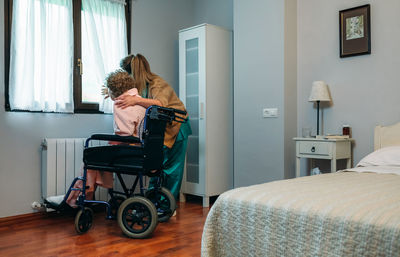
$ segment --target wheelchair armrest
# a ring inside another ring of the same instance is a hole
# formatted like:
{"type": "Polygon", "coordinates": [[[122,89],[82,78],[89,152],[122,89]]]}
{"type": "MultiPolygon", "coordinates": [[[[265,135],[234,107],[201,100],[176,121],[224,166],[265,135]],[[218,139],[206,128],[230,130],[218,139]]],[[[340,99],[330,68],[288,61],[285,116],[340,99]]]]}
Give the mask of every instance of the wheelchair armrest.
{"type": "Polygon", "coordinates": [[[108,134],[94,134],[88,139],[95,140],[114,141],[120,142],[133,143],[139,143],[141,142],[139,138],[131,136],[123,136],[108,134]]]}

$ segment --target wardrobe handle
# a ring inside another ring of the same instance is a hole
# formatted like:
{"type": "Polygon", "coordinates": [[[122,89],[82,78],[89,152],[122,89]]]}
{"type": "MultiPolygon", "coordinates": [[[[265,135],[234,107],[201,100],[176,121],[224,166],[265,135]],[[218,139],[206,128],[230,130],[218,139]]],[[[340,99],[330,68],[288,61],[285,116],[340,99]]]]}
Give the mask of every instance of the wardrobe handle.
{"type": "Polygon", "coordinates": [[[202,121],[204,118],[204,104],[202,101],[200,104],[200,112],[199,116],[202,121]]]}
{"type": "Polygon", "coordinates": [[[314,154],[315,150],[315,148],[314,145],[311,149],[311,153],[312,151],[314,154]]]}

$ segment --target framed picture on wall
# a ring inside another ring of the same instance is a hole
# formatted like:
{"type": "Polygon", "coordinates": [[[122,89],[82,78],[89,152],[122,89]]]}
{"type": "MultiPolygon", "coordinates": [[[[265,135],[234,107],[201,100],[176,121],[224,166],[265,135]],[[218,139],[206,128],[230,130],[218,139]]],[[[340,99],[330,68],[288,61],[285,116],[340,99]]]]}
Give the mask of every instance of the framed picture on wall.
{"type": "Polygon", "coordinates": [[[340,58],[347,57],[358,55],[369,54],[371,53],[370,22],[370,5],[369,4],[339,11],[339,19],[340,41],[340,58]]]}

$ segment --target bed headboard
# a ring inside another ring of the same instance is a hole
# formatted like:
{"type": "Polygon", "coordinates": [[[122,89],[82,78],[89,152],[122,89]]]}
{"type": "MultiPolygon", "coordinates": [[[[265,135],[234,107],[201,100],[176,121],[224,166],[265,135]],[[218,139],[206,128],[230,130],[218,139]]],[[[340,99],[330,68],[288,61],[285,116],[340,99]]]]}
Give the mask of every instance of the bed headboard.
{"type": "Polygon", "coordinates": [[[400,121],[399,123],[389,126],[377,126],[375,127],[374,136],[374,150],[377,150],[383,147],[391,146],[400,145],[400,121]]]}

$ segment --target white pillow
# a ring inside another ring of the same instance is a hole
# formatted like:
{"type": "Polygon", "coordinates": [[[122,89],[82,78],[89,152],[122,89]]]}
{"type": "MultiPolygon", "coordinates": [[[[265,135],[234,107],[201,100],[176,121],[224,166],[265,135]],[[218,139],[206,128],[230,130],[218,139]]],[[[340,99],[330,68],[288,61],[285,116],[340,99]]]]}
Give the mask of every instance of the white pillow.
{"type": "Polygon", "coordinates": [[[392,146],[390,147],[385,147],[371,153],[365,157],[358,163],[356,167],[378,166],[400,166],[400,146],[392,146]]]}

